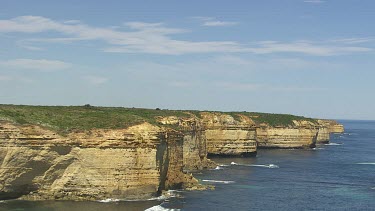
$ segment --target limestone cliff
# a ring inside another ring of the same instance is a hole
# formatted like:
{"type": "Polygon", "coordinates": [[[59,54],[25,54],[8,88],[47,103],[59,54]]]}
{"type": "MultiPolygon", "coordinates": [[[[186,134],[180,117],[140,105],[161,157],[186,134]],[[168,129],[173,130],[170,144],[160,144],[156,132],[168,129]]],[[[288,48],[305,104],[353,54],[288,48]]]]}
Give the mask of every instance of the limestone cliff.
{"type": "Polygon", "coordinates": [[[344,126],[333,120],[317,120],[320,125],[324,125],[328,129],[329,133],[343,133],[344,131],[344,126]]]}
{"type": "Polygon", "coordinates": [[[201,113],[203,123],[206,129],[207,151],[209,155],[218,156],[250,156],[255,155],[257,149],[255,123],[249,118],[240,114],[239,120],[235,120],[233,116],[225,114],[210,112],[201,113]]]}
{"type": "Polygon", "coordinates": [[[36,126],[20,126],[5,122],[0,122],[0,160],[1,164],[0,173],[0,199],[21,198],[35,200],[53,199],[76,200],[95,200],[109,198],[148,198],[156,195],[164,189],[173,188],[185,188],[197,185],[197,181],[189,174],[183,173],[183,135],[178,132],[161,128],[147,123],[120,130],[94,130],[82,132],[74,132],[65,137],[60,136],[49,130],[36,126]]]}
{"type": "Polygon", "coordinates": [[[208,112],[115,108],[49,107],[0,105],[0,199],[20,198],[30,200],[99,200],[109,198],[134,199],[148,198],[159,195],[163,190],[180,188],[191,189],[203,188],[189,172],[216,167],[215,163],[209,160],[207,156],[254,156],[259,148],[304,148],[313,147],[318,143],[327,143],[331,133],[343,132],[343,126],[332,120],[319,120],[289,115],[242,112],[208,112]]]}

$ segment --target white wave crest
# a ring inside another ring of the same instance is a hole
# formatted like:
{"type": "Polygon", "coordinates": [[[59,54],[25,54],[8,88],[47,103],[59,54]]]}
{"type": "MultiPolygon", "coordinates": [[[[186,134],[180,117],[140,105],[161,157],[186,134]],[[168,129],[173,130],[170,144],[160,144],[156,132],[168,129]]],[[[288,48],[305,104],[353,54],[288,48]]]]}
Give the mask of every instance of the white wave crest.
{"type": "Polygon", "coordinates": [[[104,203],[117,202],[121,200],[119,199],[115,199],[110,198],[101,200],[97,201],[99,202],[104,203]]]}
{"type": "Polygon", "coordinates": [[[357,163],[355,164],[364,165],[375,165],[375,163],[372,163],[368,162],[370,163],[364,162],[362,163],[357,163]]]}
{"type": "Polygon", "coordinates": [[[279,166],[274,164],[267,164],[263,165],[247,165],[249,166],[258,167],[273,168],[279,168],[279,166]]]}
{"type": "Polygon", "coordinates": [[[329,143],[324,145],[333,146],[338,146],[343,144],[341,143],[329,143]]]}
{"type": "Polygon", "coordinates": [[[156,206],[151,207],[145,210],[146,211],[166,211],[164,210],[173,211],[177,211],[181,209],[169,209],[164,207],[160,205],[156,205],[156,206]]]}
{"type": "Polygon", "coordinates": [[[205,182],[216,183],[220,183],[227,184],[236,183],[234,181],[230,181],[218,180],[201,180],[205,182]]]}
{"type": "Polygon", "coordinates": [[[220,164],[219,167],[227,167],[231,165],[224,164],[220,164]]]}
{"type": "Polygon", "coordinates": [[[217,167],[214,169],[211,170],[223,170],[223,168],[219,166],[215,166],[217,167]]]}
{"type": "Polygon", "coordinates": [[[263,165],[259,164],[240,164],[233,162],[231,162],[231,165],[247,166],[252,167],[258,167],[273,168],[279,168],[279,166],[274,164],[261,164],[263,165]]]}
{"type": "Polygon", "coordinates": [[[124,201],[122,202],[146,201],[161,201],[165,200],[169,198],[177,197],[180,196],[176,193],[179,191],[173,190],[168,190],[160,196],[156,197],[154,197],[146,199],[115,199],[111,198],[100,200],[97,202],[106,203],[117,202],[124,201]]]}

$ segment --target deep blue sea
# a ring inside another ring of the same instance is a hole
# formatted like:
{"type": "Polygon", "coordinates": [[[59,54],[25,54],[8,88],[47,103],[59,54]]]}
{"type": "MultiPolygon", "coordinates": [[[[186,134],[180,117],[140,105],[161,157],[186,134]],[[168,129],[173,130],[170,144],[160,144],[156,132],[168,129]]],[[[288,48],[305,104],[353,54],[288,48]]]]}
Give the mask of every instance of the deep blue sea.
{"type": "Polygon", "coordinates": [[[102,211],[121,210],[161,210],[170,209],[193,210],[375,210],[375,121],[355,121],[343,120],[338,122],[343,123],[346,130],[344,134],[333,134],[329,145],[319,145],[315,149],[305,150],[259,150],[257,157],[253,158],[217,158],[213,160],[222,165],[215,170],[208,170],[194,175],[203,182],[201,183],[216,185],[215,190],[203,191],[173,191],[171,198],[160,200],[133,202],[111,202],[107,203],[93,202],[36,202],[10,201],[0,202],[0,210],[98,210],[102,211]]]}

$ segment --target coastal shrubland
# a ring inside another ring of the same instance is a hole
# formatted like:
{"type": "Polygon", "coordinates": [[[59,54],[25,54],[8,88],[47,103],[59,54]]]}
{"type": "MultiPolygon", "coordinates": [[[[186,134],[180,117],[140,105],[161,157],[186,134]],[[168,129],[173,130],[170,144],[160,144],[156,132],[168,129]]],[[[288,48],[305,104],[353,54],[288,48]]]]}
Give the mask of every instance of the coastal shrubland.
{"type": "MultiPolygon", "coordinates": [[[[7,120],[19,124],[35,124],[50,128],[60,133],[68,133],[74,130],[107,129],[112,129],[125,128],[145,122],[157,125],[158,124],[156,117],[176,116],[177,117],[190,117],[195,116],[201,119],[201,112],[207,112],[209,111],[186,110],[149,109],[145,108],[104,107],[94,106],[88,104],[81,106],[41,106],[19,105],[0,105],[0,120],[7,120]]],[[[213,111],[211,112],[231,115],[235,120],[239,120],[241,115],[249,117],[257,124],[265,123],[271,126],[285,126],[292,125],[294,120],[307,120],[315,123],[314,119],[304,117],[286,114],[277,114],[253,112],[227,112],[213,111]]]]}

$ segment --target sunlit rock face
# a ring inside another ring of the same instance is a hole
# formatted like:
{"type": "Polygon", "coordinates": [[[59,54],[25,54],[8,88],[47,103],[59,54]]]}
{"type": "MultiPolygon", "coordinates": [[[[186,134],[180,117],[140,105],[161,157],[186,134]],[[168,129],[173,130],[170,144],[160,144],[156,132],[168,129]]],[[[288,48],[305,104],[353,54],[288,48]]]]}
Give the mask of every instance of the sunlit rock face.
{"type": "Polygon", "coordinates": [[[254,122],[250,118],[243,116],[239,115],[237,119],[230,115],[218,113],[209,112],[201,113],[203,123],[206,129],[207,149],[208,154],[212,156],[255,156],[257,148],[256,137],[256,131],[254,127],[254,122]]]}
{"type": "Polygon", "coordinates": [[[146,123],[121,130],[96,130],[72,133],[64,137],[58,135],[53,132],[37,126],[18,126],[7,123],[1,123],[0,130],[1,145],[0,150],[0,160],[1,164],[0,173],[0,199],[19,198],[34,200],[59,199],[68,200],[98,200],[108,198],[121,198],[132,199],[147,198],[158,195],[163,189],[174,188],[184,188],[196,185],[197,181],[190,175],[183,172],[183,136],[180,132],[162,130],[161,128],[146,123]]]}
{"type": "Polygon", "coordinates": [[[257,128],[256,133],[257,131],[257,140],[259,148],[310,148],[315,146],[317,138],[318,132],[316,129],[300,128],[269,128],[257,128]]]}
{"type": "Polygon", "coordinates": [[[330,133],[343,132],[343,126],[334,121],[328,120],[318,120],[314,121],[296,120],[289,126],[271,126],[267,124],[256,124],[250,117],[239,114],[233,115],[217,112],[202,112],[187,117],[166,116],[157,118],[153,124],[143,123],[123,129],[95,129],[80,131],[74,131],[64,135],[58,134],[52,130],[36,125],[21,125],[6,121],[0,121],[0,200],[18,198],[30,200],[99,200],[111,198],[124,199],[144,199],[160,195],[163,190],[174,189],[204,189],[190,172],[217,167],[207,156],[254,156],[258,148],[304,148],[313,147],[318,143],[328,143],[330,133]]]}

